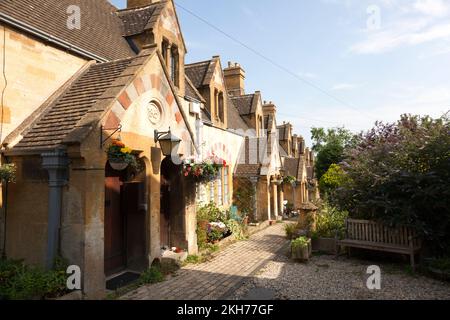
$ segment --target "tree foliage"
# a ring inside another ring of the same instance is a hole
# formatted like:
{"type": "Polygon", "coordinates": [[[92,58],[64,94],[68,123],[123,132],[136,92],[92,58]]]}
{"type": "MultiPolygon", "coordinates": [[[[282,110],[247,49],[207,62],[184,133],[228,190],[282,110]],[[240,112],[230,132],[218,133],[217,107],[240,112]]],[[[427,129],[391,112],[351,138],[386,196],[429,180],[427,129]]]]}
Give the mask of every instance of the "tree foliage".
{"type": "Polygon", "coordinates": [[[346,150],[344,160],[341,166],[346,173],[347,179],[334,195],[331,200],[343,210],[349,210],[351,217],[380,220],[391,225],[401,224],[415,228],[436,251],[450,253],[450,128],[448,116],[438,119],[427,117],[404,115],[397,123],[387,124],[378,122],[372,130],[359,136],[359,144],[346,150]]]}
{"type": "Polygon", "coordinates": [[[343,185],[347,177],[344,171],[340,166],[336,164],[332,164],[329,168],[327,172],[320,178],[319,185],[320,190],[325,194],[329,194],[333,192],[341,186],[343,185]]]}
{"type": "Polygon", "coordinates": [[[322,128],[312,128],[311,132],[312,136],[313,144],[312,150],[316,153],[316,158],[315,165],[316,175],[319,180],[328,170],[331,165],[340,163],[344,157],[344,150],[348,147],[354,145],[357,137],[348,130],[344,128],[333,128],[326,131],[322,128]]]}

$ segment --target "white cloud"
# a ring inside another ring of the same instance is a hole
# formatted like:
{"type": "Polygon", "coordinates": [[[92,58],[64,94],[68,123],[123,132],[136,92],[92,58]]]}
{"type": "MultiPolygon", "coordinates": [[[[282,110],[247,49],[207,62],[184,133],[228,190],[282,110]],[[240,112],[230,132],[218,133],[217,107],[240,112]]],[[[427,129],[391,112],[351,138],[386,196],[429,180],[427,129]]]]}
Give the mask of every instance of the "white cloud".
{"type": "Polygon", "coordinates": [[[448,2],[447,3],[442,0],[417,0],[414,4],[414,9],[423,14],[439,17],[440,17],[444,16],[448,14],[450,10],[450,6],[448,2]]]}
{"type": "Polygon", "coordinates": [[[334,91],[338,91],[351,90],[359,87],[360,85],[348,83],[340,83],[335,85],[330,89],[334,91]]]}
{"type": "Polygon", "coordinates": [[[390,28],[376,32],[366,32],[368,38],[350,47],[350,52],[358,54],[375,54],[387,52],[405,46],[414,46],[438,40],[443,40],[450,39],[450,23],[445,23],[430,25],[430,21],[426,19],[412,20],[408,19],[392,25],[390,28]]]}
{"type": "Polygon", "coordinates": [[[450,24],[447,19],[441,19],[450,15],[450,1],[438,0],[417,0],[414,2],[408,2],[392,0],[384,0],[383,4],[391,9],[396,10],[392,16],[382,11],[382,22],[381,29],[377,31],[371,30],[365,30],[361,33],[366,38],[350,46],[349,52],[357,54],[378,54],[388,52],[402,47],[415,46],[427,43],[450,39],[450,24]]]}

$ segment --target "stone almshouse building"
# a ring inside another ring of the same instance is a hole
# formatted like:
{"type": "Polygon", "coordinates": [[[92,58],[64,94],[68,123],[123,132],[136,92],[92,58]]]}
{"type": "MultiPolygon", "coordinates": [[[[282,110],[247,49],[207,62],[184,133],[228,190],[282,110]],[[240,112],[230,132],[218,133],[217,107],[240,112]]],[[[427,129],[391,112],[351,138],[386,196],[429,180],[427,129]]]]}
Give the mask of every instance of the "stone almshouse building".
{"type": "Polygon", "coordinates": [[[122,270],[144,270],[160,255],[162,246],[175,246],[197,253],[196,210],[199,204],[212,201],[226,208],[233,206],[234,188],[247,187],[254,189],[254,208],[250,218],[256,221],[276,219],[282,214],[285,199],[297,206],[316,196],[312,154],[305,146],[302,138],[294,135],[289,124],[277,125],[275,104],[263,102],[261,92],[245,93],[245,70],[234,62],[224,67],[218,56],[206,61],[184,65],[187,51],[173,1],[129,0],[127,9],[119,10],[105,0],[9,0],[0,2],[0,60],[5,62],[5,79],[0,79],[0,90],[4,90],[2,109],[1,163],[14,163],[17,168],[16,183],[3,184],[0,218],[0,251],[9,258],[24,259],[28,263],[51,267],[55,257],[60,254],[71,263],[80,266],[83,274],[82,289],[87,298],[104,297],[106,278],[122,270]],[[182,161],[187,159],[204,160],[213,155],[227,161],[216,180],[197,185],[182,175],[182,161]],[[119,139],[139,158],[139,171],[115,171],[108,161],[106,152],[112,138],[119,139]],[[179,148],[165,155],[155,137],[155,130],[161,133],[169,131],[181,140],[179,148]],[[67,23],[70,6],[79,6],[81,15],[81,28],[69,29],[67,23]],[[297,178],[296,186],[281,188],[278,184],[283,174],[297,178]]]}

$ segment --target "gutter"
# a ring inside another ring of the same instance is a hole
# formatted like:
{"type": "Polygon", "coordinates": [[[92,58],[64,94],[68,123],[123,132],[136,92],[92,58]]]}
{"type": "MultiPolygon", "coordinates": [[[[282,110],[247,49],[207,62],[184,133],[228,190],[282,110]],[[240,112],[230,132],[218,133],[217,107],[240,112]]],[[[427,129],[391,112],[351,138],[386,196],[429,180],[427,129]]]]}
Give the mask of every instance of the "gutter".
{"type": "Polygon", "coordinates": [[[107,62],[111,60],[99,56],[92,53],[79,47],[73,45],[68,42],[61,39],[53,36],[34,27],[1,12],[0,13],[0,21],[4,22],[15,27],[19,29],[27,32],[50,43],[57,45],[84,57],[95,60],[101,62],[107,62]]]}

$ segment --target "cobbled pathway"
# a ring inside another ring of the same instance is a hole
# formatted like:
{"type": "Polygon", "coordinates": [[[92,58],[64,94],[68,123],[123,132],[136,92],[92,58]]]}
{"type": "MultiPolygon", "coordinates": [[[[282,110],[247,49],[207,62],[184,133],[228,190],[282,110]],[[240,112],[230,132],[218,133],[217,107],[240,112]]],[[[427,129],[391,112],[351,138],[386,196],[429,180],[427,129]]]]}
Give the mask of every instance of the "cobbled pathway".
{"type": "Polygon", "coordinates": [[[211,260],[202,264],[185,266],[169,279],[163,282],[141,287],[121,297],[121,299],[140,300],[206,300],[229,299],[245,282],[251,278],[282,250],[287,244],[284,229],[284,224],[279,223],[267,228],[251,236],[248,240],[237,242],[224,249],[211,260]]]}

